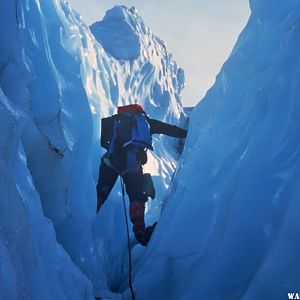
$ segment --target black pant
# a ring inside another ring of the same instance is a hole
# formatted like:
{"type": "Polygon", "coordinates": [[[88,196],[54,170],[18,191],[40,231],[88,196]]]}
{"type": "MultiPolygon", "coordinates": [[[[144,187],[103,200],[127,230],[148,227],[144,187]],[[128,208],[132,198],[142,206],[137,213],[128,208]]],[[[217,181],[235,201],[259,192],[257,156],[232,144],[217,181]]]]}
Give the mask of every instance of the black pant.
{"type": "MultiPolygon", "coordinates": [[[[139,172],[133,173],[126,173],[123,177],[122,175],[125,185],[127,194],[131,203],[133,201],[145,203],[147,201],[147,197],[143,191],[143,171],[141,166],[138,171],[139,172]]],[[[99,172],[99,177],[97,187],[97,195],[102,198],[103,204],[108,197],[118,178],[119,174],[116,170],[110,167],[102,161],[100,165],[99,172]]]]}
{"type": "MultiPolygon", "coordinates": [[[[134,173],[126,173],[123,177],[122,175],[125,185],[127,194],[129,198],[130,202],[130,219],[133,225],[133,231],[138,242],[144,246],[146,246],[150,238],[155,227],[155,224],[146,228],[145,226],[144,216],[145,212],[145,202],[147,201],[147,197],[143,190],[143,171],[141,166],[138,171],[134,173]]],[[[112,168],[102,161],[100,166],[99,173],[99,180],[97,186],[97,197],[98,195],[97,211],[100,209],[108,197],[112,189],[118,178],[119,174],[116,170],[112,168]]]]}

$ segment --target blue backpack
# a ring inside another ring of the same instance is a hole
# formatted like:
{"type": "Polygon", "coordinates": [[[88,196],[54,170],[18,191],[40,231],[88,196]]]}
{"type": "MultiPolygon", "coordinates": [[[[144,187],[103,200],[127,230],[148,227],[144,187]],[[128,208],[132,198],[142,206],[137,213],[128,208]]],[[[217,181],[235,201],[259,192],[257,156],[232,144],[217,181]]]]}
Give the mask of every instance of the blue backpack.
{"type": "Polygon", "coordinates": [[[108,157],[113,166],[121,172],[137,172],[141,164],[145,164],[146,150],[148,149],[153,150],[150,125],[148,121],[149,119],[145,112],[140,105],[126,105],[128,106],[119,107],[117,116],[114,123],[112,138],[108,150],[108,157]]]}

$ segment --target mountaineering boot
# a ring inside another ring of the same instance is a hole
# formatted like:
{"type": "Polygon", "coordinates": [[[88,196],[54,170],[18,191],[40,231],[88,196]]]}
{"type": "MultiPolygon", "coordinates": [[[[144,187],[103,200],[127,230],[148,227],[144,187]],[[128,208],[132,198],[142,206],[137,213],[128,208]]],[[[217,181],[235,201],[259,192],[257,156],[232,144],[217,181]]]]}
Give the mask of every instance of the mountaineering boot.
{"type": "Polygon", "coordinates": [[[157,223],[155,222],[153,225],[146,227],[141,231],[140,231],[136,234],[135,234],[137,241],[142,245],[146,247],[151,237],[157,223]]]}
{"type": "Polygon", "coordinates": [[[98,213],[100,209],[104,203],[105,200],[103,199],[104,198],[98,195],[97,198],[97,208],[96,212],[98,213]]]}
{"type": "Polygon", "coordinates": [[[156,225],[156,222],[153,226],[145,227],[144,217],[145,209],[145,204],[142,202],[132,201],[130,204],[130,219],[133,225],[133,231],[137,241],[142,245],[145,246],[147,245],[151,237],[153,231],[156,225]]]}
{"type": "MultiPolygon", "coordinates": [[[[145,232],[144,235],[143,240],[145,244],[144,246],[146,246],[148,243],[156,226],[157,224],[157,222],[154,223],[154,224],[145,228],[145,232]]],[[[141,244],[143,245],[142,242],[141,244]]]]}

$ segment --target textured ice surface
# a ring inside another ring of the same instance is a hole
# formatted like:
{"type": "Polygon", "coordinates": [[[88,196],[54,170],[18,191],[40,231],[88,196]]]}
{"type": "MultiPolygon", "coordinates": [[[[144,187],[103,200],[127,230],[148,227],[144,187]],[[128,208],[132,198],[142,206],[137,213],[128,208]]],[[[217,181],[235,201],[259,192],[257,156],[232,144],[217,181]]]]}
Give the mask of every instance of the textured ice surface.
{"type": "MultiPolygon", "coordinates": [[[[27,162],[21,139],[27,119],[26,113],[16,104],[5,96],[2,89],[8,91],[9,87],[0,79],[0,125],[1,129],[0,142],[0,193],[1,197],[0,206],[0,299],[86,299],[92,297],[92,287],[89,281],[72,262],[69,256],[57,242],[53,225],[43,214],[39,195],[34,186],[33,180],[27,166],[27,162]]],[[[25,72],[22,62],[17,60],[18,48],[15,48],[2,70],[1,75],[8,69],[13,67],[15,71],[25,72]]],[[[6,16],[0,13],[1,21],[7,25],[6,30],[11,34],[14,28],[10,29],[6,17],[12,17],[9,13],[11,6],[6,4],[6,16]]],[[[23,81],[16,81],[14,87],[26,97],[26,92],[23,81]]],[[[0,30],[0,40],[6,34],[0,30]]],[[[15,36],[10,36],[13,43],[15,36]]]]}
{"type": "Polygon", "coordinates": [[[141,53],[141,44],[139,36],[137,29],[139,25],[134,18],[134,11],[129,11],[124,7],[119,6],[115,6],[114,8],[108,11],[102,21],[97,22],[91,26],[91,30],[104,49],[116,59],[132,60],[138,58],[141,53]]]}
{"type": "Polygon", "coordinates": [[[300,44],[300,1],[280,1],[250,1],[252,14],[231,55],[218,76],[215,84],[191,115],[189,134],[180,167],[172,184],[167,203],[150,245],[144,255],[144,260],[135,277],[136,296],[140,299],[286,299],[288,292],[300,290],[300,223],[299,219],[300,203],[300,140],[299,131],[300,109],[300,62],[299,58],[300,44]]]}
{"type": "MultiPolygon", "coordinates": [[[[95,210],[96,202],[95,187],[101,150],[99,146],[100,118],[115,113],[117,105],[138,102],[142,104],[152,117],[174,123],[184,122],[179,95],[184,85],[184,75],[161,40],[152,34],[134,9],[118,6],[109,11],[103,20],[91,26],[94,35],[65,1],[24,1],[0,2],[0,123],[1,127],[0,144],[0,295],[6,299],[83,299],[92,297],[91,280],[96,294],[116,298],[122,297],[109,291],[121,292],[127,288],[127,257],[123,210],[118,186],[96,219],[95,210]]],[[[219,74],[215,85],[192,113],[186,149],[168,195],[161,220],[146,252],[140,245],[133,248],[134,288],[138,299],[284,299],[288,292],[298,292],[300,275],[299,208],[300,181],[299,98],[300,93],[299,70],[300,6],[297,0],[254,1],[250,1],[252,14],[231,55],[219,74]]],[[[176,166],[175,140],[158,137],[154,138],[154,153],[150,154],[147,168],[154,176],[158,199],[148,204],[147,223],[158,218],[162,200],[176,166]]],[[[126,290],[123,297],[130,298],[130,292],[126,290]]]]}
{"type": "MultiPolygon", "coordinates": [[[[0,294],[12,299],[23,297],[33,299],[82,299],[91,297],[91,285],[85,275],[92,281],[96,295],[109,289],[120,290],[127,285],[127,272],[126,241],[123,212],[117,187],[96,219],[96,184],[101,153],[99,142],[101,117],[115,113],[117,105],[138,102],[144,106],[152,117],[175,123],[184,121],[180,95],[184,82],[183,72],[176,64],[162,42],[153,35],[148,37],[152,47],[147,50],[147,35],[150,31],[135,11],[122,7],[115,7],[111,12],[115,11],[133,21],[130,34],[138,36],[141,50],[133,61],[120,62],[106,52],[77,14],[66,1],[1,1],[0,8],[1,25],[0,32],[1,137],[0,141],[1,161],[1,194],[0,249],[1,253],[0,278],[0,294]],[[5,237],[15,233],[13,239],[5,237]],[[13,163],[15,170],[8,169],[13,163]],[[143,28],[143,33],[137,30],[143,28]]],[[[156,154],[150,155],[148,168],[156,175],[157,199],[148,205],[147,221],[151,222],[159,217],[162,198],[170,182],[178,157],[174,148],[175,140],[163,144],[161,136],[156,138],[154,143],[156,154]]],[[[105,22],[119,14],[114,13],[105,17],[105,22]]],[[[123,18],[115,20],[122,28],[124,24],[123,18]]],[[[111,39],[112,48],[116,39],[111,39]]],[[[106,38],[105,47],[110,42],[106,38]]]]}

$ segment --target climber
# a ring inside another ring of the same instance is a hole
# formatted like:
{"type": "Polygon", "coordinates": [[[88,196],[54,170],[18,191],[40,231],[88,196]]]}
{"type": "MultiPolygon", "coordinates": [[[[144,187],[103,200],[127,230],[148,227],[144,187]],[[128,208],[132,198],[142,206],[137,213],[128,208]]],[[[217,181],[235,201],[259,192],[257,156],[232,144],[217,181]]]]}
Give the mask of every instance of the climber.
{"type": "Polygon", "coordinates": [[[145,227],[144,216],[145,208],[145,204],[149,197],[154,198],[155,192],[150,174],[143,174],[143,166],[147,161],[147,149],[153,150],[151,134],[163,134],[174,137],[183,138],[187,137],[187,130],[148,117],[142,106],[137,104],[126,105],[118,108],[118,113],[110,117],[102,119],[101,146],[108,151],[102,157],[99,172],[99,178],[97,186],[97,213],[108,197],[119,175],[121,176],[125,184],[127,194],[130,201],[130,219],[133,225],[133,231],[137,241],[142,245],[146,246],[153,232],[156,223],[151,226],[145,227]]]}

